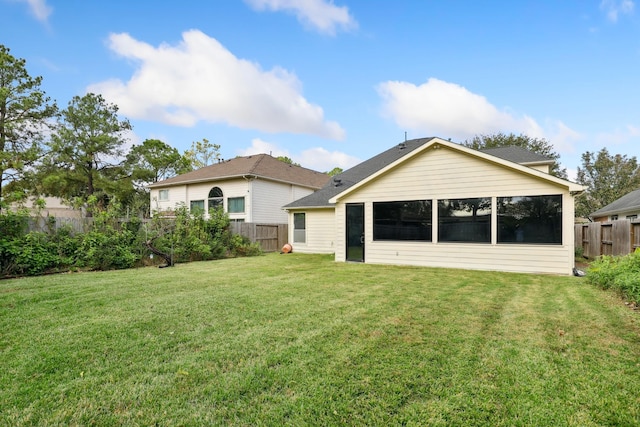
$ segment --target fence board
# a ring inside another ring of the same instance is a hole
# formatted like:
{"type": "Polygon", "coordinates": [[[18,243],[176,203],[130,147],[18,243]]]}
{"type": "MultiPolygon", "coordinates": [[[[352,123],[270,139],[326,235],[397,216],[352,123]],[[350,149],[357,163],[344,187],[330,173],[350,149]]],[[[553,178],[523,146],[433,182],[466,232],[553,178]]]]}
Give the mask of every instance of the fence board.
{"type": "Polygon", "coordinates": [[[612,234],[611,236],[613,244],[612,251],[612,255],[617,256],[629,254],[631,251],[631,223],[627,220],[622,221],[614,221],[612,228],[612,234]]]}
{"type": "Polygon", "coordinates": [[[264,252],[274,252],[278,251],[287,243],[288,237],[288,224],[280,224],[244,223],[235,222],[230,225],[232,233],[241,235],[247,237],[251,242],[258,243],[264,252]]]}
{"type": "Polygon", "coordinates": [[[51,216],[49,217],[30,217],[28,223],[28,230],[36,232],[45,232],[58,230],[64,227],[66,227],[70,229],[72,233],[80,233],[88,231],[93,223],[93,218],[84,218],[55,217],[51,216]]]}
{"type": "Polygon", "coordinates": [[[583,251],[583,255],[587,258],[595,258],[602,255],[622,256],[630,253],[640,247],[640,221],[634,221],[626,219],[622,219],[604,223],[600,222],[596,222],[585,224],[576,224],[574,228],[575,234],[575,244],[576,248],[582,247],[583,251]]]}

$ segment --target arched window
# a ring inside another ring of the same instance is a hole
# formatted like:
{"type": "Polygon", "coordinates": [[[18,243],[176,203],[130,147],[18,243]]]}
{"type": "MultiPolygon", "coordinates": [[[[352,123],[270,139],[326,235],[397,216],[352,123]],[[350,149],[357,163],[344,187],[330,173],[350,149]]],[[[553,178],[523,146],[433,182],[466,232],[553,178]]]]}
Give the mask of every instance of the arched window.
{"type": "Polygon", "coordinates": [[[214,209],[223,207],[223,194],[222,190],[218,187],[213,187],[210,191],[208,197],[208,210],[210,211],[214,209]]]}

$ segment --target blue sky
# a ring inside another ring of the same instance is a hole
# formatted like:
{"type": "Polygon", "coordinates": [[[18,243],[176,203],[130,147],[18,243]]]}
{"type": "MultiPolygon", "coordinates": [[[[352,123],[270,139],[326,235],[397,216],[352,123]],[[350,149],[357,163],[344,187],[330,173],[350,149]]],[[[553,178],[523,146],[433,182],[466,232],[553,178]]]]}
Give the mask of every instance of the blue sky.
{"type": "Polygon", "coordinates": [[[157,137],[183,152],[193,141],[205,139],[221,145],[222,158],[259,153],[287,156],[306,167],[326,172],[337,166],[346,169],[407,138],[438,136],[458,143],[477,134],[511,132],[546,138],[560,155],[572,178],[584,152],[608,147],[609,153],[640,157],[640,11],[633,0],[494,1],[342,0],[304,0],[144,1],[0,0],[0,43],[10,48],[14,56],[26,59],[29,74],[43,76],[43,89],[64,108],[74,95],[96,92],[120,107],[120,113],[132,122],[131,144],[157,137]]]}

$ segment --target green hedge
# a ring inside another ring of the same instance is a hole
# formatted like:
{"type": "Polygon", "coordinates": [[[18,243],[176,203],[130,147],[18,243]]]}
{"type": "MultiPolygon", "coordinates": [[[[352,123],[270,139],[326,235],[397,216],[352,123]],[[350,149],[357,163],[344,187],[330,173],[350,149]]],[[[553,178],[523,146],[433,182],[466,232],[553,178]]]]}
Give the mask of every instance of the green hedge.
{"type": "Polygon", "coordinates": [[[210,217],[205,219],[202,214],[191,215],[184,206],[178,208],[175,219],[156,218],[145,224],[138,218],[123,221],[119,219],[116,208],[95,214],[91,229],[83,233],[75,233],[69,228],[50,228],[46,231],[28,231],[29,214],[25,211],[17,212],[1,212],[0,217],[0,277],[31,275],[80,269],[98,270],[122,269],[152,264],[149,250],[144,242],[152,241],[155,247],[170,256],[172,263],[217,259],[229,256],[246,256],[261,254],[259,246],[240,236],[230,235],[228,216],[220,210],[212,213],[210,217]]]}

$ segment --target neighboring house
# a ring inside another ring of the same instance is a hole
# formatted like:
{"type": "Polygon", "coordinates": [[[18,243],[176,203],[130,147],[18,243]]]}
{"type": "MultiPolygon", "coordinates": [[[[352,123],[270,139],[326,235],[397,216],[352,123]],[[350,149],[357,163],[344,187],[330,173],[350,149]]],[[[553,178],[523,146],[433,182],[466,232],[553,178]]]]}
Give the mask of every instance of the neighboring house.
{"type": "Polygon", "coordinates": [[[604,222],[621,219],[627,219],[634,220],[638,218],[640,214],[640,189],[631,192],[625,195],[606,206],[596,211],[589,215],[595,222],[604,222]]]}
{"type": "Polygon", "coordinates": [[[211,209],[221,207],[228,213],[231,220],[239,222],[272,223],[287,223],[287,214],[281,210],[281,206],[292,201],[310,194],[324,186],[330,178],[326,174],[286,163],[266,154],[257,154],[224,161],[149,185],[152,212],[170,214],[178,205],[183,204],[192,211],[196,209],[204,211],[207,216],[211,209]]]}
{"type": "Polygon", "coordinates": [[[406,141],[336,176],[323,189],[282,207],[289,212],[289,238],[295,253],[335,253],[336,262],[346,261],[540,273],[571,274],[574,263],[574,196],[584,191],[585,187],[547,174],[553,160],[516,147],[508,147],[479,151],[438,138],[427,138],[406,141]]]}
{"type": "MultiPolygon", "coordinates": [[[[29,211],[31,215],[39,215],[43,217],[74,218],[83,218],[84,214],[82,210],[71,207],[63,203],[62,198],[46,196],[41,198],[44,202],[44,207],[40,209],[41,208],[36,207],[36,201],[32,196],[25,206],[29,211]]],[[[10,207],[11,211],[16,211],[22,207],[18,204],[14,203],[10,207]]]]}

